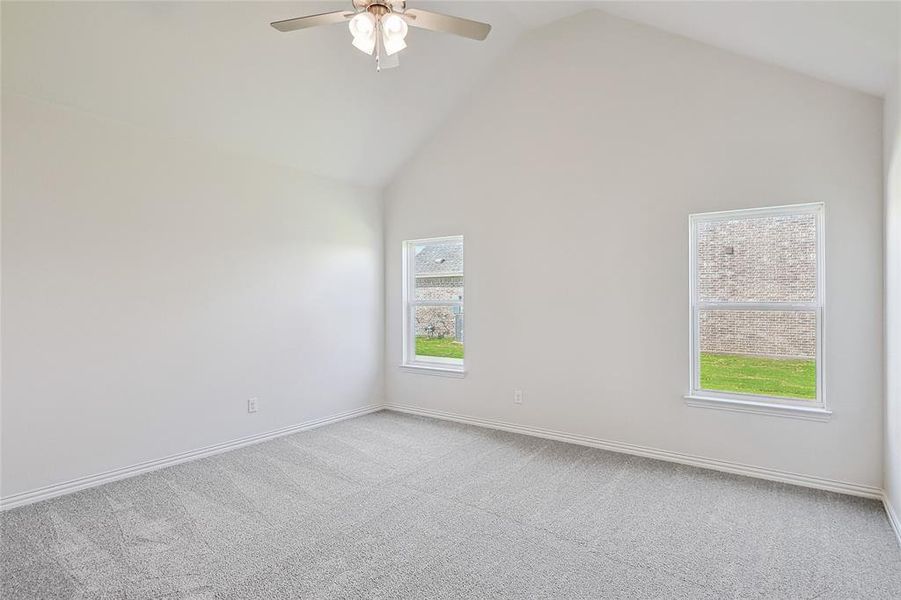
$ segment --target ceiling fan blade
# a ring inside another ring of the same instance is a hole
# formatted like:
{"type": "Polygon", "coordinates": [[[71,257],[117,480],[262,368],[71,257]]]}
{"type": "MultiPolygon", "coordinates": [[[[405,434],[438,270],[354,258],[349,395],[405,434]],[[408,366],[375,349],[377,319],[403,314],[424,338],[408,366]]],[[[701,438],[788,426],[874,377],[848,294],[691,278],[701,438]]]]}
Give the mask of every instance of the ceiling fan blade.
{"type": "Polygon", "coordinates": [[[410,25],[429,30],[450,33],[476,40],[485,40],[491,29],[491,25],[458,17],[450,16],[419,9],[406,9],[402,15],[412,18],[408,21],[410,25]]]}
{"type": "Polygon", "coordinates": [[[355,13],[344,11],[325,13],[273,22],[270,25],[281,32],[288,32],[316,26],[333,24],[343,22],[354,15],[355,13]]]}

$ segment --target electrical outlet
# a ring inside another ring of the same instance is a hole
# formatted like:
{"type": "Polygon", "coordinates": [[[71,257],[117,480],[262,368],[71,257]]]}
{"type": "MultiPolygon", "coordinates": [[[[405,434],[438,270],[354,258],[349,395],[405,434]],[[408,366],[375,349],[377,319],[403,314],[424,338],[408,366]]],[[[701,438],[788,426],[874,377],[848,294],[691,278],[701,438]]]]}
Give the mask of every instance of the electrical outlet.
{"type": "Polygon", "coordinates": [[[247,409],[248,413],[253,413],[257,412],[258,408],[258,399],[255,396],[247,400],[247,409]]]}
{"type": "Polygon", "coordinates": [[[513,401],[516,404],[522,404],[523,400],[523,394],[522,390],[514,390],[513,401]]]}

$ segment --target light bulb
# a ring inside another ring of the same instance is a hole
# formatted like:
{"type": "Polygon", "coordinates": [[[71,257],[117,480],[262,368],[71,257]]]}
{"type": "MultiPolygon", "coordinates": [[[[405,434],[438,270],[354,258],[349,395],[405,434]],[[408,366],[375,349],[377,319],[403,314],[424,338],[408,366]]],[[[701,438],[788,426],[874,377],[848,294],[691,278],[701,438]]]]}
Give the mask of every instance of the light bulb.
{"type": "Polygon", "coordinates": [[[408,26],[405,20],[399,15],[395,13],[388,13],[381,18],[384,48],[387,55],[392,55],[407,47],[404,39],[408,31],[408,26]]]}
{"type": "Polygon", "coordinates": [[[367,12],[362,12],[355,15],[349,22],[349,29],[354,38],[361,37],[367,37],[373,35],[375,28],[375,20],[374,16],[367,12]]]}
{"type": "Polygon", "coordinates": [[[399,36],[403,38],[406,36],[408,29],[407,23],[401,16],[395,13],[388,13],[381,19],[386,35],[392,36],[399,36]]]}

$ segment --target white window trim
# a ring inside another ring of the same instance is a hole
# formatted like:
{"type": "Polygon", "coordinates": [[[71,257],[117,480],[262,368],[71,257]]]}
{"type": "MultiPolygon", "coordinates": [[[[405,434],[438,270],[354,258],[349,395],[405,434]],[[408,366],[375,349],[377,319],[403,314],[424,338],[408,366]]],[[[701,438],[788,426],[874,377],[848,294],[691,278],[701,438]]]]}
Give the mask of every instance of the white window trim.
{"type": "MultiPolygon", "coordinates": [[[[402,249],[403,255],[403,313],[402,317],[403,327],[402,361],[399,367],[402,371],[421,374],[460,378],[466,377],[465,358],[458,363],[439,359],[428,360],[418,359],[415,354],[415,340],[414,311],[417,306],[457,306],[464,307],[465,297],[463,301],[435,301],[415,299],[415,279],[416,281],[413,247],[423,245],[432,245],[455,241],[464,242],[463,235],[448,236],[404,241],[402,249]]],[[[464,275],[464,295],[465,291],[465,242],[463,248],[464,262],[464,273],[441,275],[442,277],[459,276],[464,275]]]]}
{"type": "Polygon", "coordinates": [[[689,218],[689,278],[690,368],[689,391],[684,397],[688,406],[821,421],[827,421],[833,412],[826,407],[824,392],[825,372],[824,352],[825,296],[825,268],[824,203],[810,203],[804,204],[692,214],[689,218]],[[816,216],[817,284],[815,301],[807,303],[773,302],[762,303],[752,302],[699,302],[697,294],[698,269],[697,260],[697,232],[699,223],[742,218],[754,218],[800,214],[812,214],[816,216]],[[699,314],[702,309],[722,309],[755,310],[810,311],[816,314],[816,383],[817,397],[815,401],[793,399],[709,390],[700,388],[700,365],[699,314]]]}

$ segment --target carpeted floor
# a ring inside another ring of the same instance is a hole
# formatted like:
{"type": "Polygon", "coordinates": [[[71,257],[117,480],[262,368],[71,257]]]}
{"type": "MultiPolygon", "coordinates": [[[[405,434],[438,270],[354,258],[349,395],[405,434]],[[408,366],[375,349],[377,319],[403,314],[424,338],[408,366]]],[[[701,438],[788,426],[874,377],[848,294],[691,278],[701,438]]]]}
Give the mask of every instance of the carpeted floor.
{"type": "Polygon", "coordinates": [[[74,598],[134,599],[455,598],[593,598],[721,598],[852,599],[901,598],[901,553],[880,503],[534,438],[388,412],[382,412],[2,513],[1,596],[4,600],[74,598]]]}

